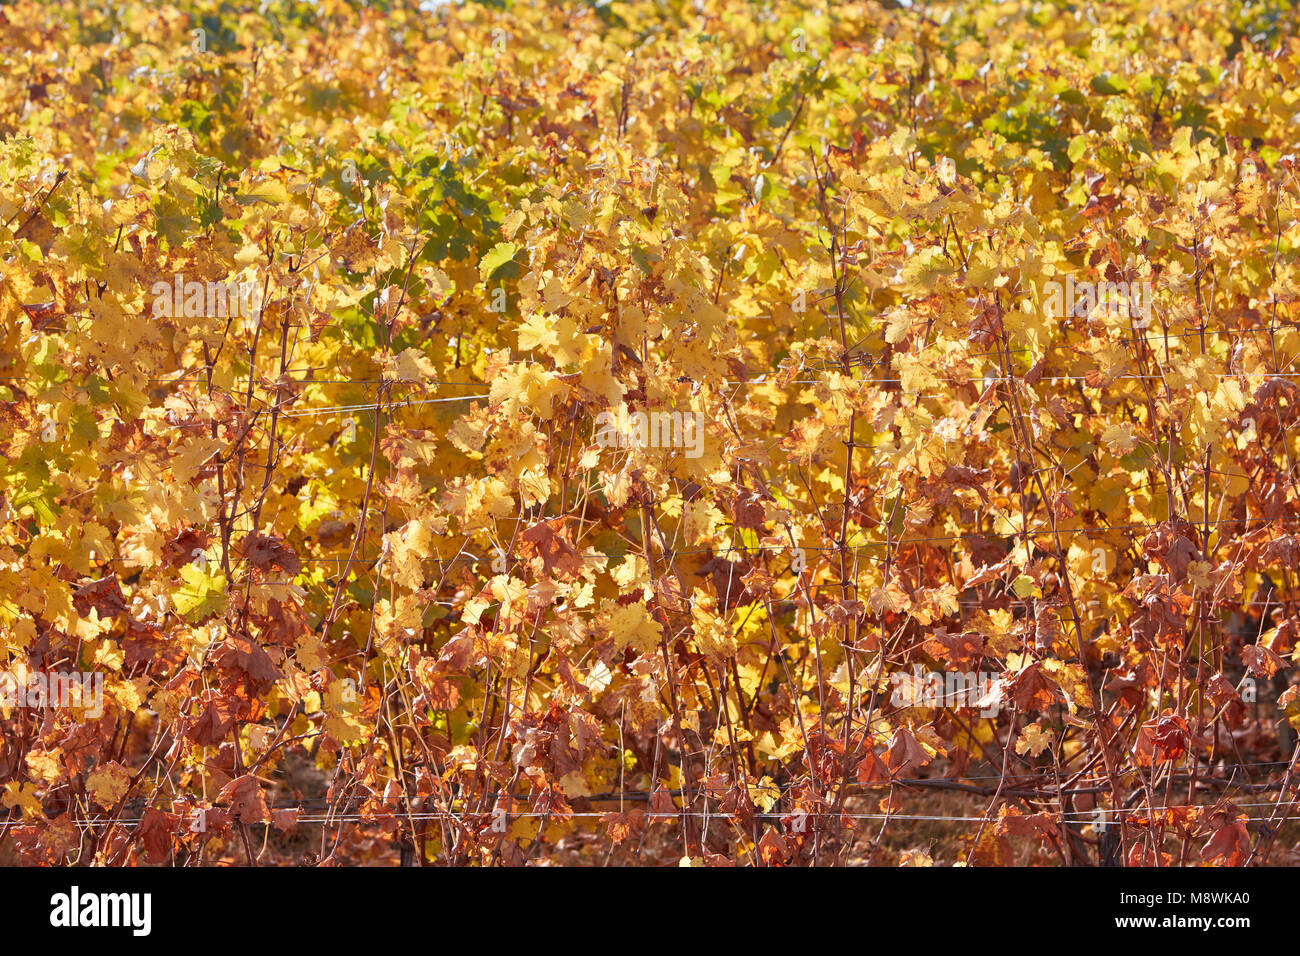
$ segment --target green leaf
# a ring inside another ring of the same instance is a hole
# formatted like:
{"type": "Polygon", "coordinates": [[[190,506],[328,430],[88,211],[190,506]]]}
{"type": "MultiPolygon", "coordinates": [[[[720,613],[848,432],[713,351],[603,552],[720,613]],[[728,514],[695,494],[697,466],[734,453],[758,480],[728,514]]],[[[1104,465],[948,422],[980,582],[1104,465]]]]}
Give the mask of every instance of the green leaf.
{"type": "Polygon", "coordinates": [[[1019,598],[1024,599],[1034,596],[1041,596],[1041,592],[1036,585],[1032,578],[1024,574],[1020,574],[1012,583],[1012,589],[1019,598]]]}
{"type": "Polygon", "coordinates": [[[19,510],[25,506],[32,506],[38,526],[45,527],[52,524],[60,510],[56,504],[55,499],[58,493],[58,487],[51,483],[45,483],[34,487],[29,487],[14,495],[13,502],[14,507],[19,510]]]}
{"type": "Polygon", "coordinates": [[[220,613],[224,609],[226,580],[225,576],[219,572],[211,573],[201,568],[197,564],[191,563],[182,567],[180,574],[183,582],[182,586],[172,594],[172,599],[177,611],[193,623],[211,615],[220,613]]]}
{"type": "Polygon", "coordinates": [[[1080,134],[1071,140],[1067,151],[1067,155],[1072,163],[1077,163],[1081,157],[1085,154],[1087,147],[1087,139],[1086,134],[1080,134]]]}
{"type": "Polygon", "coordinates": [[[512,260],[519,247],[515,242],[502,242],[494,246],[482,259],[479,264],[479,270],[482,281],[489,282],[504,265],[512,260]]]}
{"type": "Polygon", "coordinates": [[[287,202],[289,198],[288,194],[283,185],[275,180],[268,180],[251,189],[236,196],[237,201],[242,205],[250,205],[257,202],[263,202],[273,205],[277,205],[287,202]]]}
{"type": "Polygon", "coordinates": [[[1091,80],[1090,84],[1092,91],[1105,95],[1115,95],[1127,91],[1129,87],[1128,80],[1122,76],[1107,74],[1100,74],[1091,80]]]}

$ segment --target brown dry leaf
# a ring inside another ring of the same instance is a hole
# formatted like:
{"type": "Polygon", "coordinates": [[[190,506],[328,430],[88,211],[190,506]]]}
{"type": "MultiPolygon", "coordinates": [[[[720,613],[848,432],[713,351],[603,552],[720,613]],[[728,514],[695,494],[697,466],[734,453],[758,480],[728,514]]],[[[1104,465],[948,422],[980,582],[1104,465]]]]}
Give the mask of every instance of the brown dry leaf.
{"type": "Polygon", "coordinates": [[[1046,675],[1041,665],[1035,662],[1029,664],[1010,679],[1009,684],[1011,695],[1016,701],[1019,712],[1046,711],[1056,703],[1064,701],[1065,697],[1058,684],[1046,675]]]}
{"type": "Polygon", "coordinates": [[[1037,837],[1046,841],[1057,832],[1058,822],[1051,813],[1045,811],[1029,814],[1024,813],[1014,807],[1005,805],[1000,808],[996,829],[999,835],[1007,835],[1017,837],[1037,837]]]}
{"type": "Polygon", "coordinates": [[[951,662],[960,668],[981,659],[987,650],[984,636],[974,631],[967,631],[960,633],[951,633],[942,627],[936,627],[922,645],[924,652],[951,662]]]}
{"type": "Polygon", "coordinates": [[[108,576],[96,581],[90,582],[78,588],[74,595],[74,606],[79,614],[86,617],[93,606],[101,619],[114,618],[128,610],[118,580],[115,576],[108,576]]]}
{"type": "Polygon", "coordinates": [[[297,824],[299,813],[299,808],[279,808],[271,811],[270,816],[271,824],[277,829],[283,831],[287,831],[293,828],[297,824]]]}
{"type": "Polygon", "coordinates": [[[213,655],[213,662],[218,669],[236,678],[245,677],[250,681],[258,694],[283,676],[265,651],[252,639],[236,635],[228,638],[213,655]]]}
{"type": "Polygon", "coordinates": [[[780,833],[774,828],[767,828],[757,847],[758,856],[763,866],[781,866],[790,858],[791,852],[788,843],[780,833]]]}
{"type": "Polygon", "coordinates": [[[1286,662],[1270,648],[1261,644],[1246,645],[1242,650],[1242,658],[1252,676],[1262,678],[1271,678],[1279,669],[1286,667],[1286,662]]]}
{"type": "Polygon", "coordinates": [[[859,783],[866,785],[881,784],[888,783],[891,778],[889,767],[873,750],[868,750],[861,759],[857,767],[856,778],[859,783]]]}
{"type": "Polygon", "coordinates": [[[173,837],[176,832],[180,819],[178,815],[164,811],[154,807],[147,807],[136,830],[136,839],[143,847],[147,861],[154,864],[164,863],[169,859],[173,848],[173,837]]]}
{"type": "Polygon", "coordinates": [[[560,518],[547,521],[541,521],[527,529],[520,536],[522,542],[531,546],[536,554],[542,558],[546,573],[552,575],[558,571],[561,575],[574,576],[580,573],[583,567],[582,555],[562,536],[565,518],[560,518]]]}
{"type": "Polygon", "coordinates": [[[228,737],[235,724],[236,705],[215,691],[208,691],[203,695],[204,705],[200,718],[192,722],[186,733],[194,743],[203,746],[219,744],[228,737]]]}
{"type": "Polygon", "coordinates": [[[262,570],[277,568],[294,576],[302,569],[298,557],[283,541],[274,536],[252,533],[245,538],[242,545],[242,551],[253,567],[262,570]]]}
{"type": "Polygon", "coordinates": [[[230,813],[242,823],[251,823],[260,822],[267,819],[269,814],[260,783],[256,777],[250,774],[246,774],[233,780],[222,789],[217,798],[216,804],[229,804],[230,813]]]}
{"type": "Polygon", "coordinates": [[[1247,815],[1231,803],[1221,803],[1212,810],[1203,813],[1202,818],[1211,835],[1201,849],[1202,859],[1214,865],[1234,867],[1244,865],[1251,855],[1252,844],[1246,825],[1247,815]]]}
{"type": "Polygon", "coordinates": [[[923,767],[931,761],[932,757],[918,741],[911,731],[900,727],[894,734],[890,741],[885,754],[885,761],[891,773],[897,776],[902,776],[909,770],[915,767],[923,767]]]}

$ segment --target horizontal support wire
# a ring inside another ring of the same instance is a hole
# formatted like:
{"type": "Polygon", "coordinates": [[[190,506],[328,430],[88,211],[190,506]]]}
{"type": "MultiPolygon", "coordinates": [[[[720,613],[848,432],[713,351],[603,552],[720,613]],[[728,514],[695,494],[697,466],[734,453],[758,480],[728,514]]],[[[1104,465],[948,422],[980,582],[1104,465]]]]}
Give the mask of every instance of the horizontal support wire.
{"type": "MultiPolygon", "coordinates": [[[[733,811],[677,810],[673,811],[642,811],[645,819],[709,818],[724,821],[745,819],[784,820],[791,818],[872,820],[879,821],[996,823],[1004,820],[1026,819],[1031,814],[1016,814],[1005,817],[991,816],[858,813],[815,810],[740,814],[733,811]]],[[[484,822],[493,818],[494,814],[447,811],[394,811],[384,814],[298,815],[293,824],[333,824],[346,822],[388,824],[405,820],[466,820],[484,822]]],[[[1045,809],[1033,813],[1049,813],[1054,820],[1062,818],[1076,822],[1106,822],[1098,816],[1125,814],[1139,819],[1121,821],[1130,826],[1146,826],[1148,818],[1176,810],[1210,809],[1217,804],[1190,804],[1156,808],[1153,812],[1142,808],[1061,812],[1045,809]]],[[[505,813],[505,819],[548,818],[559,824],[569,819],[602,819],[614,811],[521,811],[505,813]]],[[[143,818],[116,820],[73,819],[68,822],[85,827],[115,826],[134,827],[143,823],[143,818]]],[[[1235,804],[1239,808],[1279,807],[1283,804],[1262,802],[1235,804]]],[[[1246,822],[1269,822],[1273,817],[1245,815],[1246,822]]],[[[274,821],[262,820],[249,822],[272,826],[274,821]]],[[[200,819],[187,816],[183,820],[200,819]]]]}
{"type": "MultiPolygon", "coordinates": [[[[352,812],[320,815],[299,815],[294,822],[377,822],[406,819],[488,819],[494,812],[409,811],[394,810],[385,814],[352,812]]],[[[1058,811],[1040,810],[1068,820],[1099,822],[1098,818],[1127,816],[1129,825],[1141,825],[1142,819],[1176,810],[1208,809],[1219,803],[1205,803],[1149,807],[1097,808],[1089,810],[1058,811]]],[[[922,821],[998,821],[998,817],[892,814],[843,813],[797,809],[782,813],[763,811],[748,815],[758,819],[783,819],[796,815],[818,818],[836,818],[922,821]]],[[[686,791],[678,790],[618,792],[590,795],[580,799],[597,802],[649,801],[656,796],[715,799],[735,791],[734,787],[701,786],[686,791]]],[[[1002,789],[1010,797],[1047,803],[1066,794],[1111,792],[1097,780],[1094,786],[1033,792],[1022,789],[1034,781],[1013,780],[1009,789],[1002,789]]],[[[647,818],[673,819],[680,816],[726,818],[741,816],[734,811],[684,809],[673,811],[652,811],[645,814],[647,818]]],[[[787,796],[811,791],[807,784],[747,785],[750,794],[787,796]]],[[[506,813],[509,818],[549,816],[558,820],[571,817],[603,817],[614,810],[560,812],[527,811],[506,813]]],[[[948,778],[907,778],[895,781],[888,789],[909,789],[929,784],[958,783],[948,778]]],[[[72,822],[85,826],[138,825],[144,817],[133,817],[116,820],[73,818],[72,822]]],[[[267,807],[269,813],[330,805],[328,798],[313,798],[290,804],[267,807]]],[[[1290,761],[1238,763],[1217,769],[1232,771],[1245,768],[1289,766],[1290,761]]],[[[1285,805],[1280,794],[1278,800],[1234,803],[1238,809],[1275,808],[1285,805]]],[[[1231,783],[1220,778],[1201,778],[1201,783],[1224,782],[1226,790],[1241,789],[1256,793],[1261,785],[1231,783]]],[[[999,775],[961,776],[961,780],[1002,780],[999,775]]],[[[197,819],[199,814],[217,807],[179,815],[183,819],[197,819]]],[[[1271,819],[1266,817],[1247,817],[1252,823],[1271,819]]],[[[512,799],[523,802],[529,798],[519,794],[512,799]]],[[[988,795],[987,790],[971,789],[979,795],[988,795]]],[[[886,790],[884,784],[871,789],[886,790]]]]}
{"type": "MultiPolygon", "coordinates": [[[[897,551],[912,545],[945,541],[959,541],[971,537],[1005,538],[1084,534],[1100,535],[1138,530],[1152,531],[1162,527],[1162,522],[1154,524],[1138,524],[1070,529],[1066,528],[1055,529],[1047,528],[1008,532],[974,531],[952,536],[935,536],[923,538],[902,538],[885,541],[874,541],[841,549],[832,545],[794,545],[722,546],[714,548],[664,549],[663,554],[669,558],[694,554],[761,553],[783,554],[798,550],[838,554],[841,550],[853,552],[888,546],[897,551]]],[[[1245,523],[1267,525],[1289,521],[1300,521],[1300,515],[1269,518],[1225,519],[1207,522],[1197,521],[1191,523],[1198,527],[1245,523]]],[[[447,563],[464,558],[480,561],[495,559],[499,554],[480,554],[463,551],[445,558],[430,556],[422,560],[447,563]]],[[[300,559],[300,563],[337,561],[346,561],[348,555],[311,555],[304,559],[300,559]]],[[[353,558],[354,562],[361,563],[377,560],[385,555],[381,553],[367,556],[358,555],[353,558]]],[[[604,556],[608,558],[625,557],[627,553],[604,556]]],[[[836,587],[840,582],[831,582],[836,587]]]]}

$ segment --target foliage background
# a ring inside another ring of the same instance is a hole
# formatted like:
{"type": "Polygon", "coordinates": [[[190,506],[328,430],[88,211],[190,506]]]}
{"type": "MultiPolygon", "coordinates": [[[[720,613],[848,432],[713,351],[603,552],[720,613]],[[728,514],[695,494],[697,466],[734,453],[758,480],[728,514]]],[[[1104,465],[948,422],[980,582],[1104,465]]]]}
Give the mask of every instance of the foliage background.
{"type": "Polygon", "coordinates": [[[1296,636],[1296,139],[1300,58],[1293,7],[1282,2],[692,3],[469,4],[421,10],[405,3],[19,2],[0,9],[0,454],[0,648],[12,672],[96,670],[107,678],[101,717],[76,707],[4,709],[0,854],[23,864],[408,863],[1251,863],[1288,861],[1296,696],[1288,682],[1296,636]],[[702,414],[705,450],[600,447],[594,418],[620,405],[702,414]],[[264,304],[252,321],[154,315],[152,287],[175,278],[257,282],[264,304]],[[994,672],[1001,713],[892,704],[891,675],[914,669],[994,672]],[[1049,282],[1150,281],[1155,318],[1051,315],[1049,282]],[[1259,682],[1259,703],[1242,703],[1244,677],[1259,682]]]}

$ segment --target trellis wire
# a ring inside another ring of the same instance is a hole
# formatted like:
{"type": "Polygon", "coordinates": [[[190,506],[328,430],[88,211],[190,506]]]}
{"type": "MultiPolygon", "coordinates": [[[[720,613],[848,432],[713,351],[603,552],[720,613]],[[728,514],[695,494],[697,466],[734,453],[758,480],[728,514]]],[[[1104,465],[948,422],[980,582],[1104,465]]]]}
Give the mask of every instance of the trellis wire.
{"type": "MultiPolygon", "coordinates": [[[[749,814],[718,810],[640,811],[645,819],[671,820],[685,818],[727,821],[741,817],[763,820],[783,820],[791,818],[872,820],[883,821],[996,823],[1006,820],[1027,819],[1039,813],[1078,822],[1096,822],[1099,815],[1126,814],[1140,819],[1121,821],[1133,827],[1147,826],[1159,820],[1141,820],[1143,814],[1150,816],[1178,810],[1211,810],[1218,804],[1188,804],[1168,807],[1071,811],[1036,810],[1031,814],[1016,814],[1003,817],[996,816],[860,813],[815,810],[779,812],[761,811],[749,814]]],[[[298,815],[284,827],[299,824],[376,823],[406,820],[429,821],[439,820],[476,821],[483,822],[493,817],[493,812],[405,811],[395,809],[383,814],[298,815]]],[[[570,819],[602,819],[614,811],[556,811],[506,812],[506,819],[549,818],[558,824],[570,819]]],[[[111,826],[136,827],[145,819],[95,820],[74,817],[69,823],[88,827],[111,826]]],[[[1284,804],[1261,802],[1233,804],[1238,808],[1277,807],[1284,804]]],[[[1249,822],[1270,822],[1272,816],[1246,816],[1232,818],[1249,822]]],[[[250,824],[276,825],[273,820],[258,820],[250,824]]],[[[182,821],[190,820],[191,816],[181,816],[182,821]]]]}

